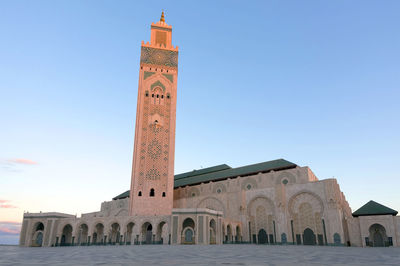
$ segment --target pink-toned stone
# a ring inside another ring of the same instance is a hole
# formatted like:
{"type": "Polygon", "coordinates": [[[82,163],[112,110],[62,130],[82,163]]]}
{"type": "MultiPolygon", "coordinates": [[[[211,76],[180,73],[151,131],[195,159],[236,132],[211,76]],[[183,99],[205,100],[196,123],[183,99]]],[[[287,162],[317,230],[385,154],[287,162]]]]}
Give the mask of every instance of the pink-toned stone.
{"type": "MultiPolygon", "coordinates": [[[[171,215],[173,202],[175,135],[177,87],[177,67],[164,66],[166,64],[157,64],[157,57],[156,62],[151,63],[145,63],[141,62],[140,66],[137,109],[133,158],[130,199],[130,215],[171,215]],[[152,76],[145,76],[145,72],[153,72],[152,76]],[[154,188],[154,196],[149,195],[154,188]],[[172,80],[164,75],[172,76],[172,80]],[[165,88],[160,85],[153,85],[161,83],[165,88]]],[[[142,47],[177,52],[178,48],[172,47],[172,27],[162,21],[156,23],[152,23],[151,32],[151,39],[150,43],[146,43],[142,42],[142,47]]]]}

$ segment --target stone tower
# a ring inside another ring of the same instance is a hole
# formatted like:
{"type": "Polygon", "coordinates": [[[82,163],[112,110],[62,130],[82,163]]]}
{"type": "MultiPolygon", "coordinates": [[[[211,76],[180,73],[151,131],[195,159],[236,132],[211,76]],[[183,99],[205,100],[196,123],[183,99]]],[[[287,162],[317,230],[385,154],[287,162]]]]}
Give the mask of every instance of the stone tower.
{"type": "Polygon", "coordinates": [[[151,24],[151,40],[145,44],[142,40],[138,92],[134,147],[130,195],[130,214],[147,216],[160,215],[171,215],[173,203],[174,173],[175,132],[176,116],[177,87],[178,47],[172,46],[172,27],[166,24],[163,11],[159,22],[151,24]]]}

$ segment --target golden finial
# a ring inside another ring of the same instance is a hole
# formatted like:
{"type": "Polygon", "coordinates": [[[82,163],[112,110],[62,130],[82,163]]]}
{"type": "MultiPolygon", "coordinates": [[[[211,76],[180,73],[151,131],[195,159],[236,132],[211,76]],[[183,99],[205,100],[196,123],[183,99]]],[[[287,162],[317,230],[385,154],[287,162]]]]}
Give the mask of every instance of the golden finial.
{"type": "Polygon", "coordinates": [[[165,22],[164,11],[162,11],[161,18],[160,17],[160,22],[165,22]]]}

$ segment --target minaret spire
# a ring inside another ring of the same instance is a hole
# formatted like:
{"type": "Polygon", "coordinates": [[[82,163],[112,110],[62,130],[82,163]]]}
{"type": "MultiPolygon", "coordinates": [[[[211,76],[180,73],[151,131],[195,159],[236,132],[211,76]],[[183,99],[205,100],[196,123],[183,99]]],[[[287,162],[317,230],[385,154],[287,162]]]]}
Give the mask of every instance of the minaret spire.
{"type": "Polygon", "coordinates": [[[165,24],[165,20],[164,11],[162,11],[161,18],[160,17],[160,22],[164,22],[165,24]]]}
{"type": "Polygon", "coordinates": [[[172,46],[172,27],[165,23],[164,11],[160,20],[151,24],[151,36],[150,43],[142,43],[139,76],[135,133],[130,196],[130,215],[136,215],[152,217],[159,216],[166,216],[171,217],[173,205],[175,137],[178,60],[178,47],[172,46]]]}

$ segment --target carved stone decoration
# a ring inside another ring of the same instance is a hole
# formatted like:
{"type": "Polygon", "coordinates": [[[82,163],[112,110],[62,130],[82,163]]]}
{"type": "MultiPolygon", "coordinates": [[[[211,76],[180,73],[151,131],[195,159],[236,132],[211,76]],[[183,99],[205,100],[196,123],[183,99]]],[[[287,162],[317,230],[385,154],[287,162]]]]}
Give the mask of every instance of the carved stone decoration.
{"type": "Polygon", "coordinates": [[[173,51],[154,48],[146,47],[141,47],[141,64],[148,64],[161,66],[172,67],[177,67],[178,65],[178,53],[177,51],[173,51]]]}

